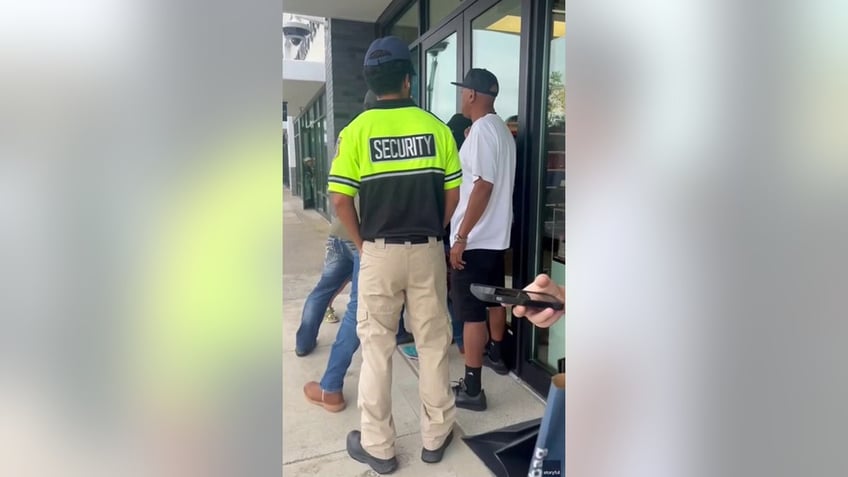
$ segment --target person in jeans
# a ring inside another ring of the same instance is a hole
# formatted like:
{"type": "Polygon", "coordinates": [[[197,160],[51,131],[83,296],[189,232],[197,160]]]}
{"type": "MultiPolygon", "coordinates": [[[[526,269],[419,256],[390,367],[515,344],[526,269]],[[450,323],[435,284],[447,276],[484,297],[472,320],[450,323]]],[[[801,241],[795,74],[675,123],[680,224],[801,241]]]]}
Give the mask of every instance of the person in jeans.
{"type": "MultiPolygon", "coordinates": [[[[352,283],[350,297],[345,316],[351,315],[355,319],[357,300],[357,291],[355,282],[353,278],[357,272],[358,252],[354,243],[350,241],[342,225],[334,218],[326,244],[326,253],[321,277],[318,283],[309,295],[303,308],[301,323],[297,331],[295,353],[299,358],[309,355],[317,345],[317,336],[325,316],[325,312],[332,298],[350,281],[352,283]]],[[[412,335],[406,331],[402,316],[396,338],[398,344],[408,343],[412,335]]]]}
{"type": "MultiPolygon", "coordinates": [[[[317,345],[317,336],[326,312],[333,299],[349,280],[352,284],[349,303],[344,317],[352,316],[355,321],[357,305],[357,290],[355,278],[358,268],[358,251],[338,217],[333,217],[326,245],[326,251],[322,273],[318,283],[308,296],[302,312],[301,323],[297,331],[295,353],[299,357],[304,357],[311,353],[317,345]]],[[[396,337],[398,344],[409,342],[411,336],[405,329],[402,316],[396,337]]],[[[377,101],[372,92],[364,101],[364,109],[368,109],[377,101]]]]}
{"type": "MultiPolygon", "coordinates": [[[[359,347],[360,341],[356,332],[356,316],[358,305],[358,291],[359,253],[354,243],[348,242],[352,248],[351,253],[352,267],[350,300],[331,349],[326,369],[320,382],[310,381],[304,385],[304,395],[309,402],[321,406],[326,410],[332,412],[340,412],[347,406],[342,393],[345,375],[351,363],[353,356],[359,347]]],[[[398,330],[404,329],[402,323],[398,330]]]]}
{"type": "Polygon", "coordinates": [[[355,248],[335,219],[331,225],[330,233],[326,242],[326,249],[322,273],[318,283],[308,296],[303,308],[301,322],[296,334],[296,343],[295,352],[298,357],[302,357],[311,353],[317,345],[317,336],[329,304],[331,300],[350,278],[353,270],[353,256],[355,248]]]}

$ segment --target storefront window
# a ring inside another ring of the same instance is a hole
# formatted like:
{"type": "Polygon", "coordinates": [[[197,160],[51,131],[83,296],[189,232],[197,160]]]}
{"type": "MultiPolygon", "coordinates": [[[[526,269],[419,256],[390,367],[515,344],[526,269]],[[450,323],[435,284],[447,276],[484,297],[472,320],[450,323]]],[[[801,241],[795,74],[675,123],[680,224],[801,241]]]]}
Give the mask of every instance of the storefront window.
{"type": "Polygon", "coordinates": [[[314,208],[326,215],[328,211],[328,201],[326,188],[329,165],[327,155],[327,143],[325,109],[325,95],[321,94],[304,112],[297,121],[299,133],[300,154],[302,193],[303,204],[304,208],[314,208]]]}
{"type": "Polygon", "coordinates": [[[302,138],[301,131],[300,122],[293,119],[290,119],[294,121],[294,134],[295,156],[295,170],[293,171],[293,175],[291,179],[293,183],[293,195],[302,197],[302,180],[301,176],[303,167],[302,164],[302,156],[303,158],[301,139],[302,138]]]}
{"type": "MultiPolygon", "coordinates": [[[[543,119],[545,143],[544,148],[544,188],[542,192],[542,228],[540,232],[542,256],[541,270],[550,275],[555,282],[563,286],[565,282],[565,71],[565,0],[556,0],[553,7],[550,37],[547,76],[547,99],[543,119]]],[[[534,359],[555,372],[559,360],[565,358],[565,320],[561,320],[549,329],[534,329],[534,359]]]]}
{"type": "Polygon", "coordinates": [[[390,30],[390,34],[398,37],[402,39],[408,44],[414,42],[419,36],[419,31],[420,19],[418,2],[416,1],[411,4],[405,12],[405,13],[400,16],[394,25],[393,24],[390,30]]]}
{"type": "Polygon", "coordinates": [[[518,66],[521,55],[520,37],[521,33],[521,0],[503,0],[472,20],[472,67],[477,68],[484,68],[494,73],[498,79],[500,90],[495,105],[498,114],[505,121],[518,114],[520,74],[518,66]]]}
{"type": "Polygon", "coordinates": [[[303,205],[304,209],[314,208],[315,202],[314,158],[312,152],[312,143],[311,139],[312,135],[310,123],[311,107],[302,114],[298,121],[300,125],[301,159],[301,185],[303,205]]]}
{"type": "Polygon", "coordinates": [[[457,80],[457,34],[453,33],[426,50],[425,60],[427,67],[426,97],[427,101],[425,107],[439,118],[446,123],[457,111],[457,88],[450,83],[457,80]]]}
{"type": "Polygon", "coordinates": [[[429,21],[429,27],[431,28],[435,27],[463,2],[463,0],[430,0],[429,5],[429,13],[428,17],[429,21]]]}

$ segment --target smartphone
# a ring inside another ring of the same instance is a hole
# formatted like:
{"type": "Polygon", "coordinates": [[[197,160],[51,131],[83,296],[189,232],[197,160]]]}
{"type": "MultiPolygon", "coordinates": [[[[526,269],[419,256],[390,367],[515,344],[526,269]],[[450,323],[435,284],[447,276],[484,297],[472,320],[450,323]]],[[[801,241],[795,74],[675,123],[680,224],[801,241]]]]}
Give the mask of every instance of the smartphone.
{"type": "Polygon", "coordinates": [[[565,305],[555,297],[549,294],[543,293],[497,287],[475,283],[470,285],[470,289],[473,295],[478,299],[485,302],[512,305],[517,305],[540,309],[551,308],[555,310],[562,310],[565,305]]]}

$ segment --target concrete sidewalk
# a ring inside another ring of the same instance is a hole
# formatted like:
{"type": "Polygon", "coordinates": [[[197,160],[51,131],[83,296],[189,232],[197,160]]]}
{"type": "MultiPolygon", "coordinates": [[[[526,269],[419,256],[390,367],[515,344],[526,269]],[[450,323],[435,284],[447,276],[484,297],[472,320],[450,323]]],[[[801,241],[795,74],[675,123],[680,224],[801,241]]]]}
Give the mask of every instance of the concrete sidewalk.
{"type": "MultiPolygon", "coordinates": [[[[351,459],[345,451],[345,439],[348,431],[359,428],[359,412],[356,406],[361,355],[357,352],[345,379],[344,396],[348,406],[344,411],[334,414],[308,403],[301,389],[308,380],[320,381],[339,324],[322,323],[317,349],[308,356],[299,359],[294,352],[296,331],[305,299],[318,280],[321,271],[328,228],[328,222],[316,212],[302,210],[301,200],[285,189],[284,198],[283,384],[283,473],[284,477],[317,476],[349,477],[376,475],[370,468],[351,459]]],[[[484,367],[483,383],[489,402],[489,409],[482,414],[458,409],[456,436],[440,464],[425,464],[420,460],[421,442],[419,431],[420,401],[418,395],[417,363],[409,360],[398,351],[394,354],[393,377],[393,415],[398,438],[396,446],[399,469],[393,474],[401,477],[426,475],[430,477],[471,476],[489,476],[493,475],[459,437],[463,435],[472,435],[543,416],[544,405],[540,398],[525,387],[513,376],[499,376],[484,367]]],[[[456,347],[451,347],[451,377],[460,378],[464,371],[464,364],[456,347]]],[[[334,307],[338,314],[342,314],[348,301],[347,290],[336,299],[334,307]]]]}

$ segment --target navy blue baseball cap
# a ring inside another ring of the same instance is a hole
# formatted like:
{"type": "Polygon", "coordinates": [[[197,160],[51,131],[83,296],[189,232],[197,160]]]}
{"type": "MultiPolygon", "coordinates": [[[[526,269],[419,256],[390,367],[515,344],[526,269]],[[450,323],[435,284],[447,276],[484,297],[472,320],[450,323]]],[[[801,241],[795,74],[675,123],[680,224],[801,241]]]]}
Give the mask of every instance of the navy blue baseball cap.
{"type": "Polygon", "coordinates": [[[497,97],[499,90],[499,85],[496,76],[488,70],[477,68],[471,68],[468,72],[462,82],[451,82],[451,84],[461,87],[467,88],[490,96],[497,97]]]}
{"type": "Polygon", "coordinates": [[[408,46],[405,42],[396,36],[387,36],[373,41],[366,52],[364,62],[364,67],[376,67],[392,61],[406,61],[410,66],[411,73],[415,74],[411,61],[411,57],[408,46]]]}

